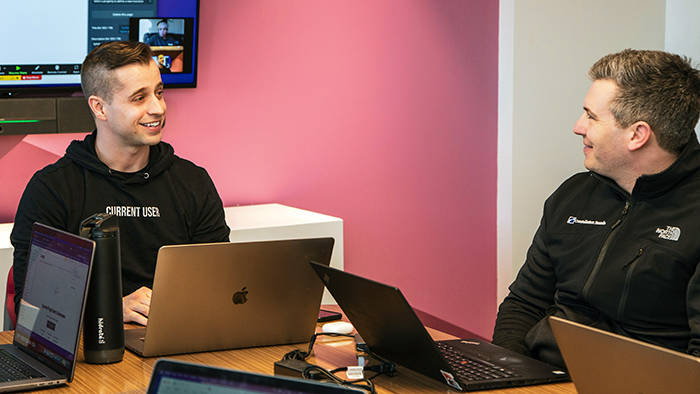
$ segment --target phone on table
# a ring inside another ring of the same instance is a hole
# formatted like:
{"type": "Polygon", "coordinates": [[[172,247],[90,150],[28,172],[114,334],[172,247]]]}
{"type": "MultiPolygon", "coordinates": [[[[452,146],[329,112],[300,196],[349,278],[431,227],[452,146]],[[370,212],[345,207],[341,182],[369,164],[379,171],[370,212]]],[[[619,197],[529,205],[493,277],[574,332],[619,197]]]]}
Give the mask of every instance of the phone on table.
{"type": "Polygon", "coordinates": [[[318,322],[326,322],[336,320],[340,320],[342,317],[342,313],[322,309],[319,312],[318,318],[318,322]]]}

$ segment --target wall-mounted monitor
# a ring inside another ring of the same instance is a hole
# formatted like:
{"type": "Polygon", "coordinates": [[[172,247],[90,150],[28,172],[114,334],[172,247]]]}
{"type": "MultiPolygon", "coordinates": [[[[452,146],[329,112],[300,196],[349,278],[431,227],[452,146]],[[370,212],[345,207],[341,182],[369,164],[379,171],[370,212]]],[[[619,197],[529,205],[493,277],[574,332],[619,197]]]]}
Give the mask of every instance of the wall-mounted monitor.
{"type": "Polygon", "coordinates": [[[72,92],[80,89],[80,68],[85,56],[95,47],[103,42],[119,40],[135,40],[149,43],[154,50],[154,59],[161,65],[163,82],[166,87],[195,87],[197,80],[197,57],[199,0],[28,0],[18,1],[0,0],[2,7],[0,14],[0,34],[5,37],[0,54],[0,97],[10,97],[24,94],[34,97],[57,92],[72,92]]]}

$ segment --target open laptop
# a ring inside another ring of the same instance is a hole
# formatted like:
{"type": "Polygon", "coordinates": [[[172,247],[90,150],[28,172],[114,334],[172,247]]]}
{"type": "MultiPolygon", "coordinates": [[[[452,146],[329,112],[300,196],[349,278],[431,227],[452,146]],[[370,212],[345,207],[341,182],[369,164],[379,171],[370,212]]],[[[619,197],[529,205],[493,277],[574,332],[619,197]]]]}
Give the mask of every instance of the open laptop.
{"type": "Polygon", "coordinates": [[[258,393],[311,394],[357,394],[366,392],[337,385],[306,380],[259,374],[190,363],[181,362],[163,358],[156,362],[146,394],[184,393],[191,394],[228,394],[241,393],[254,394],[258,393]]]}
{"type": "Polygon", "coordinates": [[[9,367],[4,361],[0,367],[0,392],[15,391],[68,383],[73,379],[84,310],[95,247],[94,241],[40,224],[34,223],[28,254],[24,286],[13,343],[0,346],[0,359],[15,359],[9,367]],[[21,372],[25,377],[9,377],[21,372]]]}
{"type": "Polygon", "coordinates": [[[334,243],[334,238],[301,239],[235,243],[219,243],[164,246],[159,250],[147,327],[125,330],[125,344],[127,348],[144,357],[294,343],[308,342],[315,330],[324,288],[309,265],[310,260],[329,266],[334,243]]]}
{"type": "Polygon", "coordinates": [[[436,380],[443,382],[456,389],[468,391],[538,384],[570,380],[566,371],[478,339],[468,339],[441,341],[433,340],[399,289],[339,270],[312,263],[310,263],[340,307],[366,343],[372,353],[436,380]],[[469,368],[477,372],[468,372],[469,368]]]}
{"type": "Polygon", "coordinates": [[[689,355],[552,316],[549,322],[578,393],[583,394],[613,393],[618,394],[661,393],[666,394],[699,392],[700,388],[700,359],[689,355]]]}

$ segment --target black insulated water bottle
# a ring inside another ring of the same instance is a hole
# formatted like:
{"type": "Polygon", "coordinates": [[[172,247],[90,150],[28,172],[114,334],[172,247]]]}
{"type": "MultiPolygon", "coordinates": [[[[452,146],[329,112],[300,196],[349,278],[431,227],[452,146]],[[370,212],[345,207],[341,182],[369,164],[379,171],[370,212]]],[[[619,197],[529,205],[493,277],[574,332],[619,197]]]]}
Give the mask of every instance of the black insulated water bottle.
{"type": "Polygon", "coordinates": [[[124,337],[121,270],[120,237],[117,217],[113,215],[100,213],[87,218],[82,222],[80,235],[95,241],[96,246],[83,323],[83,351],[87,363],[102,364],[119,362],[123,359],[124,349],[124,337]]]}

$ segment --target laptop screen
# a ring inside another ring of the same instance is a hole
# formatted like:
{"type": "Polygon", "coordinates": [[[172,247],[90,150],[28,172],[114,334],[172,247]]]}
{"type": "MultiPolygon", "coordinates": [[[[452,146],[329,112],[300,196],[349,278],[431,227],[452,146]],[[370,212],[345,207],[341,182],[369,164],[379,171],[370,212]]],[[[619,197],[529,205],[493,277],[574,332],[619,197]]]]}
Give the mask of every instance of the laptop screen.
{"type": "Polygon", "coordinates": [[[211,367],[203,365],[187,363],[166,359],[159,359],[155,366],[148,389],[147,394],[183,393],[194,394],[261,394],[265,393],[286,394],[356,394],[360,391],[336,385],[324,384],[312,381],[252,373],[234,370],[211,367]]]}
{"type": "Polygon", "coordinates": [[[15,345],[48,361],[59,371],[68,374],[72,371],[75,360],[80,331],[81,314],[84,306],[94,248],[94,242],[90,240],[39,224],[34,224],[27,262],[25,281],[14,338],[15,345]]]}

